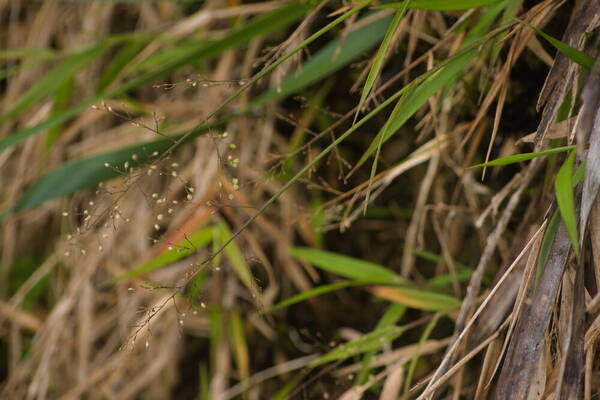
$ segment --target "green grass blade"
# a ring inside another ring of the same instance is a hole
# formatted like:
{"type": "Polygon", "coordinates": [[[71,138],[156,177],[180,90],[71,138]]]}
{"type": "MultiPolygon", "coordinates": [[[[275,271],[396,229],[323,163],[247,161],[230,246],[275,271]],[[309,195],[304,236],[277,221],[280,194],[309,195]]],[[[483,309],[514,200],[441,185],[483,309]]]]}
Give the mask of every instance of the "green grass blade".
{"type": "MultiPolygon", "coordinates": [[[[434,11],[456,11],[465,10],[473,8],[478,8],[497,3],[503,0],[412,0],[409,8],[414,9],[434,11]]],[[[405,2],[395,2],[376,7],[375,8],[380,9],[399,8],[403,7],[405,2]]]]}
{"type": "Polygon", "coordinates": [[[53,93],[76,74],[87,66],[93,61],[102,56],[109,46],[104,43],[100,43],[68,57],[48,72],[27,91],[18,98],[15,102],[4,114],[0,116],[0,124],[17,116],[30,108],[37,102],[49,95],[53,93]]]}
{"type": "Polygon", "coordinates": [[[173,246],[173,250],[167,250],[161,253],[151,260],[109,281],[108,284],[113,284],[126,279],[135,278],[155,270],[173,263],[195,252],[197,249],[202,248],[209,244],[212,238],[213,232],[211,227],[208,227],[186,236],[188,240],[183,240],[173,246]]]}
{"type": "Polygon", "coordinates": [[[128,63],[144,48],[148,41],[141,39],[133,39],[122,46],[112,58],[104,70],[100,78],[96,87],[96,91],[99,93],[103,92],[114,80],[128,63]]]}
{"type": "Polygon", "coordinates": [[[410,0],[405,0],[399,11],[395,13],[391,23],[388,28],[383,40],[376,54],[375,58],[365,82],[354,120],[355,122],[367,99],[375,82],[375,81],[381,70],[386,53],[387,54],[392,38],[407,10],[410,0]]]}
{"type": "Polygon", "coordinates": [[[522,20],[516,18],[514,19],[534,30],[537,34],[541,36],[545,39],[561,53],[570,59],[574,62],[587,69],[587,70],[591,70],[594,64],[595,60],[593,57],[576,49],[565,43],[549,35],[537,28],[522,20]]]}
{"type": "Polygon", "coordinates": [[[374,294],[387,300],[403,304],[409,307],[426,311],[452,311],[457,309],[461,305],[458,300],[451,296],[436,292],[428,291],[420,288],[406,287],[399,287],[376,286],[369,290],[374,294]]]}
{"type": "Polygon", "coordinates": [[[302,302],[311,298],[335,291],[343,289],[348,287],[357,286],[363,284],[367,284],[370,282],[350,281],[340,282],[332,284],[324,285],[316,287],[310,290],[305,291],[282,301],[271,308],[268,312],[272,312],[302,302]]]}
{"type": "Polygon", "coordinates": [[[553,242],[558,228],[558,224],[560,220],[560,213],[555,211],[549,222],[544,234],[540,248],[536,266],[535,278],[535,282],[538,282],[541,276],[547,262],[550,256],[551,251],[553,242]]]}
{"type": "Polygon", "coordinates": [[[311,367],[315,367],[332,362],[345,359],[356,355],[381,348],[385,344],[389,343],[397,338],[407,330],[405,328],[394,326],[390,326],[378,329],[377,329],[355,340],[343,344],[315,360],[310,365],[311,367]]]}
{"type": "MultiPolygon", "coordinates": [[[[233,269],[237,274],[241,281],[250,289],[253,294],[257,295],[257,288],[253,281],[253,278],[249,268],[239,248],[234,242],[225,249],[225,255],[229,261],[233,269]]],[[[225,222],[221,220],[218,225],[220,233],[220,243],[224,243],[232,239],[232,234],[229,228],[225,222]]]]}
{"type": "Polygon", "coordinates": [[[377,264],[342,255],[315,249],[299,247],[294,247],[289,251],[292,255],[325,270],[350,279],[384,283],[401,283],[403,280],[391,270],[377,264]]]}
{"type": "Polygon", "coordinates": [[[576,152],[572,151],[565,162],[558,171],[555,182],[555,189],[558,206],[569,237],[576,255],[579,256],[579,245],[577,229],[577,221],[575,213],[575,207],[572,178],[573,174],[573,165],[576,152]]]}
{"type": "Polygon", "coordinates": [[[464,70],[466,66],[477,53],[474,48],[463,53],[456,55],[421,77],[417,78],[404,88],[404,95],[397,103],[388,120],[357,164],[358,167],[365,162],[377,149],[378,147],[386,141],[403,126],[406,121],[422,106],[426,103],[428,99],[450,82],[464,70]]]}
{"type": "Polygon", "coordinates": [[[417,350],[410,363],[408,369],[407,374],[404,385],[404,399],[409,398],[409,392],[412,386],[412,382],[421,353],[423,344],[427,341],[438,322],[442,314],[439,313],[434,315],[433,319],[430,321],[424,330],[419,340],[418,346],[417,350]]]}
{"type": "MultiPolygon", "coordinates": [[[[394,326],[404,315],[407,308],[401,304],[392,304],[387,309],[382,317],[378,322],[376,329],[382,329],[394,326]]],[[[364,355],[362,367],[356,378],[355,385],[363,385],[368,381],[371,370],[371,364],[376,354],[376,350],[371,350],[364,355]]]]}
{"type": "Polygon", "coordinates": [[[390,23],[390,17],[385,17],[351,32],[345,38],[332,40],[301,67],[299,71],[284,81],[278,88],[274,88],[260,95],[253,103],[253,108],[258,108],[267,103],[297,92],[311,84],[329,76],[358,58],[377,44],[385,34],[386,30],[390,23]]]}
{"type": "MultiPolygon", "coordinates": [[[[135,167],[144,164],[153,159],[152,153],[166,151],[172,144],[174,139],[184,136],[179,133],[171,138],[162,138],[154,141],[142,143],[97,155],[84,159],[70,162],[42,176],[29,186],[12,208],[3,212],[0,216],[0,222],[9,214],[38,206],[46,201],[68,195],[80,190],[93,187],[99,183],[120,176],[118,172],[111,168],[106,168],[105,163],[116,166],[128,161],[135,167]],[[132,157],[135,153],[137,161],[133,164],[132,157]]],[[[187,138],[190,140],[213,129],[223,126],[226,120],[210,125],[201,127],[195,131],[193,135],[187,138]]]]}
{"type": "Polygon", "coordinates": [[[573,150],[576,146],[572,145],[570,146],[566,146],[558,147],[540,152],[522,153],[500,158],[485,163],[477,164],[469,168],[475,168],[493,166],[499,166],[511,164],[529,160],[542,156],[573,150]]]}

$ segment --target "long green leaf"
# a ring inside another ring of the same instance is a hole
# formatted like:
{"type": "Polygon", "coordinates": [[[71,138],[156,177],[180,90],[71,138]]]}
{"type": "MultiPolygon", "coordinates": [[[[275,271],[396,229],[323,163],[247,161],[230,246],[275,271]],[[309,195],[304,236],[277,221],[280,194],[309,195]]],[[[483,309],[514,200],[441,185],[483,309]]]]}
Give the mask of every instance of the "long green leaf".
{"type": "Polygon", "coordinates": [[[350,63],[375,46],[384,35],[390,23],[390,17],[384,17],[351,32],[345,37],[333,40],[324,47],[300,68],[298,72],[282,82],[280,86],[272,89],[260,95],[253,103],[253,108],[257,109],[267,103],[282,97],[288,96],[332,74],[350,63]]]}
{"type": "Polygon", "coordinates": [[[499,166],[511,164],[533,159],[542,156],[573,150],[576,146],[572,145],[570,146],[566,146],[558,147],[540,152],[522,153],[500,158],[484,163],[478,164],[471,167],[471,168],[475,168],[491,166],[499,166]]]}
{"type": "Polygon", "coordinates": [[[547,34],[541,30],[522,20],[514,18],[519,22],[525,25],[534,30],[534,31],[545,39],[561,53],[570,59],[574,62],[580,65],[588,70],[591,70],[594,64],[595,60],[593,57],[576,49],[569,45],[547,34]]]}
{"type": "MultiPolygon", "coordinates": [[[[133,163],[132,156],[137,155],[137,164],[142,164],[152,159],[152,153],[165,151],[172,145],[173,140],[183,136],[183,133],[169,138],[162,138],[154,141],[142,143],[65,164],[41,177],[31,185],[27,189],[12,208],[3,212],[0,216],[0,222],[10,213],[20,211],[37,206],[46,201],[71,194],[79,190],[92,187],[99,183],[119,176],[118,172],[111,168],[105,168],[106,163],[114,166],[121,165],[126,161],[133,163]]],[[[189,140],[212,129],[222,126],[225,121],[221,121],[209,126],[204,126],[196,131],[187,139],[189,140]]]]}
{"type": "Polygon", "coordinates": [[[535,281],[538,282],[541,276],[547,262],[550,256],[553,242],[558,228],[558,224],[560,220],[560,212],[554,212],[549,222],[544,234],[540,248],[536,266],[535,277],[535,281]]]}
{"type": "Polygon", "coordinates": [[[461,72],[477,53],[476,49],[466,51],[452,58],[441,64],[436,68],[421,77],[416,79],[403,89],[403,96],[398,101],[387,122],[370,145],[357,164],[358,166],[364,163],[376,150],[380,145],[386,141],[403,126],[406,121],[422,106],[426,103],[428,99],[450,82],[461,72]]]}
{"type": "MultiPolygon", "coordinates": [[[[389,47],[391,39],[393,36],[406,12],[411,0],[405,0],[404,5],[395,15],[383,41],[376,55],[374,63],[369,72],[357,109],[354,120],[354,124],[368,96],[381,69],[385,55],[389,47]]],[[[381,147],[383,143],[383,136],[381,136],[377,144],[377,151],[372,166],[364,203],[364,215],[366,213],[370,198],[370,194],[373,181],[377,168],[377,163],[379,156],[381,147]]]]}
{"type": "Polygon", "coordinates": [[[355,121],[363,107],[366,100],[369,95],[377,77],[381,70],[383,64],[384,58],[388,51],[392,38],[407,10],[410,0],[403,1],[403,6],[394,16],[391,23],[388,28],[384,38],[376,54],[373,64],[370,69],[364,85],[360,100],[357,109],[354,121],[355,121]]]}
{"type": "Polygon", "coordinates": [[[320,268],[336,274],[350,279],[384,283],[402,283],[404,280],[392,271],[380,265],[373,263],[342,255],[315,249],[299,247],[295,247],[290,250],[291,255],[311,263],[320,268]]]}
{"type": "Polygon", "coordinates": [[[556,177],[555,186],[556,197],[560,212],[574,250],[577,256],[579,256],[579,245],[577,229],[577,221],[575,213],[575,207],[572,178],[573,172],[573,165],[575,156],[575,152],[573,150],[559,170],[556,177]]]}
{"type": "Polygon", "coordinates": [[[376,286],[369,289],[372,293],[387,300],[403,304],[409,307],[426,311],[451,311],[457,309],[461,303],[457,299],[445,294],[429,291],[420,288],[406,287],[376,286]]]}
{"type": "MultiPolygon", "coordinates": [[[[502,0],[413,0],[410,5],[411,9],[427,10],[434,11],[455,11],[481,7],[500,2],[502,0]]],[[[395,2],[376,7],[378,9],[395,8],[399,8],[403,7],[405,2],[395,2]]]]}
{"type": "Polygon", "coordinates": [[[324,285],[316,287],[310,290],[305,291],[282,301],[271,308],[269,312],[275,311],[304,301],[317,296],[339,290],[349,287],[368,284],[373,282],[349,281],[345,281],[332,284],[324,285]]]}
{"type": "MultiPolygon", "coordinates": [[[[233,269],[237,274],[242,282],[250,289],[253,294],[258,294],[256,286],[253,281],[252,275],[250,269],[245,260],[238,246],[234,243],[225,249],[225,254],[233,269]]],[[[220,235],[219,242],[222,243],[226,242],[233,236],[229,228],[225,222],[221,220],[218,224],[220,235]]]]}
{"type": "MultiPolygon", "coordinates": [[[[401,304],[391,304],[378,322],[376,329],[383,329],[394,326],[404,315],[407,308],[401,304]]],[[[371,364],[376,354],[376,350],[369,350],[364,356],[361,370],[357,376],[355,384],[362,385],[368,381],[371,369],[371,364]]]]}

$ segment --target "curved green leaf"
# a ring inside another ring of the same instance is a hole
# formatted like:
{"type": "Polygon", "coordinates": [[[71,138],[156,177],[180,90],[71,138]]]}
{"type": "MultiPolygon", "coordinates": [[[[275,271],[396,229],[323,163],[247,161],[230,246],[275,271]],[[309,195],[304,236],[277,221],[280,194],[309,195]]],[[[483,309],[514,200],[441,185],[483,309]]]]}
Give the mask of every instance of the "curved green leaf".
{"type": "MultiPolygon", "coordinates": [[[[500,2],[501,0],[413,0],[408,8],[414,9],[436,11],[456,11],[482,7],[500,2]]],[[[402,8],[405,2],[396,2],[376,7],[377,9],[394,8],[402,8]]]]}
{"type": "Polygon", "coordinates": [[[574,250],[577,256],[579,256],[579,245],[577,229],[577,221],[575,213],[575,204],[574,199],[572,178],[573,174],[573,166],[575,153],[573,150],[556,175],[555,186],[556,197],[560,212],[574,250]]]}
{"type": "Polygon", "coordinates": [[[315,249],[300,247],[294,247],[289,251],[292,255],[310,263],[320,268],[344,277],[357,280],[361,280],[384,283],[400,283],[405,281],[392,271],[380,265],[373,263],[342,255],[315,249]]]}
{"type": "Polygon", "coordinates": [[[524,161],[533,159],[542,156],[573,150],[576,146],[572,145],[570,146],[566,146],[558,147],[540,152],[522,153],[500,158],[485,163],[477,164],[469,168],[475,168],[491,166],[499,166],[511,164],[524,161]]]}
{"type": "Polygon", "coordinates": [[[167,250],[159,254],[151,260],[109,281],[108,284],[113,284],[122,280],[137,277],[173,263],[195,252],[197,249],[205,246],[211,241],[213,232],[212,227],[208,227],[187,236],[187,240],[183,240],[175,245],[172,250],[167,250]]]}

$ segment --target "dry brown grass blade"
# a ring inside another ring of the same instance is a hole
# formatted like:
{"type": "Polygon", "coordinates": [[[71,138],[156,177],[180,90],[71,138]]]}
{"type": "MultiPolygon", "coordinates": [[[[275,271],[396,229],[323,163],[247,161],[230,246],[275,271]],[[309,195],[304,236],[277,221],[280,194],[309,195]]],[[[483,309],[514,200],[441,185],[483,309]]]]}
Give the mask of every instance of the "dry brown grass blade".
{"type": "Polygon", "coordinates": [[[531,383],[536,371],[543,347],[543,343],[564,270],[569,256],[570,244],[564,225],[560,224],[552,247],[551,254],[539,283],[531,297],[526,301],[524,309],[518,319],[514,334],[508,349],[503,366],[491,398],[499,399],[527,398],[531,383]]]}
{"type": "Polygon", "coordinates": [[[585,235],[589,214],[591,211],[592,205],[596,199],[600,185],[600,100],[600,62],[596,62],[593,69],[589,73],[588,78],[581,95],[582,105],[579,115],[576,128],[576,135],[578,146],[578,157],[583,158],[586,145],[589,143],[589,149],[587,153],[586,172],[584,180],[581,202],[580,227],[582,236],[585,235]]]}
{"type": "Polygon", "coordinates": [[[488,239],[487,244],[476,268],[471,277],[465,298],[463,300],[459,314],[456,321],[455,332],[453,338],[453,345],[450,347],[428,386],[429,389],[437,379],[447,371],[454,357],[450,353],[457,341],[463,334],[466,329],[471,311],[479,292],[485,270],[491,259],[501,236],[504,232],[513,213],[520,200],[524,190],[534,178],[541,166],[541,161],[538,159],[534,159],[524,172],[523,179],[521,185],[511,197],[496,227],[488,239]]]}
{"type": "MultiPolygon", "coordinates": [[[[584,371],[585,358],[584,345],[585,328],[584,273],[584,266],[581,262],[576,268],[574,278],[575,282],[569,285],[572,292],[572,300],[565,304],[566,316],[560,315],[566,318],[568,325],[564,336],[564,340],[561,344],[561,352],[560,371],[555,389],[555,393],[560,393],[560,399],[578,399],[582,397],[582,378],[584,371]]],[[[569,280],[572,278],[566,274],[564,280],[569,280]]]]}
{"type": "MultiPolygon", "coordinates": [[[[565,56],[559,53],[556,57],[539,97],[537,107],[538,110],[543,107],[542,116],[537,130],[536,143],[536,148],[541,148],[543,139],[548,129],[553,122],[557,111],[566,93],[573,85],[576,76],[576,72],[579,67],[565,56]]],[[[585,39],[586,33],[591,31],[597,27],[600,22],[600,1],[596,0],[591,0],[577,3],[576,9],[572,14],[569,24],[563,36],[562,41],[573,47],[580,49],[585,39]]]]}

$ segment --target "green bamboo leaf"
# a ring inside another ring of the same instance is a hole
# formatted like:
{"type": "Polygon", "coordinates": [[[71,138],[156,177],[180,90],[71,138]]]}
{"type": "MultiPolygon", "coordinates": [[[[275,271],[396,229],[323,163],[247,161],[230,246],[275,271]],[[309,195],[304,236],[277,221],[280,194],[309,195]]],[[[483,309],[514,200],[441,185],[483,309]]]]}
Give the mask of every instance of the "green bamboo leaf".
{"type": "MultiPolygon", "coordinates": [[[[87,158],[70,162],[38,178],[33,184],[28,187],[13,207],[0,214],[0,222],[12,213],[39,206],[46,201],[75,193],[76,191],[96,186],[99,183],[120,176],[119,172],[112,168],[105,167],[106,163],[114,166],[121,165],[127,161],[133,164],[132,155],[137,155],[137,161],[132,166],[142,165],[153,159],[152,153],[157,152],[161,153],[168,149],[176,139],[181,138],[184,134],[178,134],[168,138],[163,138],[126,147],[87,158]]],[[[226,120],[222,120],[215,123],[195,130],[193,134],[186,140],[190,140],[213,129],[223,126],[226,120]]]]}
{"type": "Polygon", "coordinates": [[[558,171],[555,182],[555,189],[558,206],[569,237],[576,255],[579,256],[579,245],[577,229],[577,221],[575,213],[575,206],[572,181],[573,177],[573,166],[575,154],[573,150],[565,162],[558,171]]]}
{"type": "MultiPolygon", "coordinates": [[[[411,3],[409,8],[414,9],[436,11],[456,11],[482,7],[499,2],[503,0],[413,0],[411,3]]],[[[404,6],[404,2],[395,2],[373,8],[379,9],[396,8],[400,8],[404,6]]]]}
{"type": "Polygon", "coordinates": [[[104,43],[100,43],[84,50],[76,53],[68,57],[52,69],[33,85],[30,89],[20,96],[4,114],[0,116],[0,123],[4,122],[19,115],[50,94],[54,93],[58,89],[68,80],[95,60],[102,56],[109,46],[104,43]]]}
{"type": "Polygon", "coordinates": [[[380,265],[373,263],[342,255],[315,249],[299,247],[294,247],[289,251],[292,255],[325,270],[350,279],[384,283],[399,283],[404,281],[403,279],[390,270],[380,265]]]}
{"type": "Polygon", "coordinates": [[[488,162],[475,165],[470,168],[475,168],[493,166],[499,166],[511,164],[533,159],[542,156],[573,150],[576,146],[572,145],[570,146],[566,146],[558,147],[540,152],[522,153],[496,159],[488,162]]]}
{"type": "Polygon", "coordinates": [[[187,236],[187,240],[183,240],[172,246],[173,250],[167,250],[161,253],[151,260],[109,281],[107,284],[113,284],[123,280],[138,277],[162,267],[169,265],[195,252],[197,249],[205,247],[211,241],[213,232],[212,227],[202,229],[187,236]]]}
{"type": "Polygon", "coordinates": [[[398,12],[396,12],[391,23],[388,28],[384,38],[378,50],[365,82],[354,120],[355,121],[363,107],[366,100],[369,95],[377,77],[381,70],[383,64],[384,58],[387,53],[393,36],[406,12],[411,0],[406,0],[398,12]]]}
{"type": "Polygon", "coordinates": [[[580,51],[561,41],[547,34],[541,30],[522,20],[514,18],[519,22],[525,25],[534,30],[537,34],[541,36],[545,39],[561,53],[570,59],[574,62],[580,65],[588,70],[591,70],[594,64],[595,60],[592,56],[580,51]]]}

